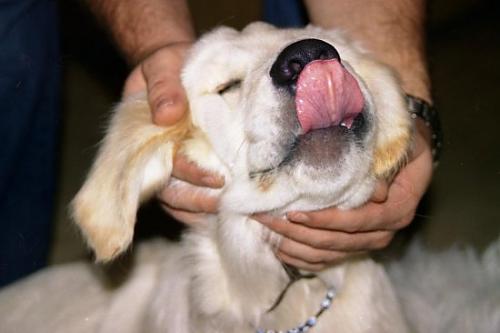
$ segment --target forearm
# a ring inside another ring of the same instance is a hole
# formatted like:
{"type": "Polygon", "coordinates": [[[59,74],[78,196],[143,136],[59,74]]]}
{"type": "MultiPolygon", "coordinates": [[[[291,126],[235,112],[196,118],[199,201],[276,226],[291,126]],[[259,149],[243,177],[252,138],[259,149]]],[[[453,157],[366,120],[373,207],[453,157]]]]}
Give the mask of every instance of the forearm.
{"type": "Polygon", "coordinates": [[[430,85],[425,54],[425,36],[424,32],[425,14],[425,0],[305,0],[312,24],[330,28],[335,27],[344,29],[354,38],[358,40],[381,61],[393,67],[398,73],[401,79],[403,88],[406,92],[431,102],[430,85]]]}
{"type": "Polygon", "coordinates": [[[185,0],[87,0],[93,12],[104,21],[111,32],[115,41],[130,63],[135,64],[160,47],[168,44],[193,41],[195,35],[189,10],[185,0]]]}

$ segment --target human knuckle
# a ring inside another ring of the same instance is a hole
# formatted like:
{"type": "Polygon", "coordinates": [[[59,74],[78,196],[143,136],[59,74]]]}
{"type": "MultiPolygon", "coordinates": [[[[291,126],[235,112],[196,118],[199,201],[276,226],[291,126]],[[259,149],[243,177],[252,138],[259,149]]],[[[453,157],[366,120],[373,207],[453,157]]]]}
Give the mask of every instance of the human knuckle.
{"type": "Polygon", "coordinates": [[[410,225],[413,220],[415,216],[415,211],[411,211],[396,222],[395,225],[394,224],[396,230],[399,230],[405,228],[410,225]]]}
{"type": "Polygon", "coordinates": [[[406,226],[410,225],[413,220],[415,216],[415,214],[413,213],[402,219],[401,224],[401,228],[408,227],[406,226]]]}
{"type": "Polygon", "coordinates": [[[331,248],[331,241],[328,237],[324,237],[324,236],[322,237],[315,237],[312,242],[313,246],[319,249],[328,249],[330,246],[331,248]]]}
{"type": "Polygon", "coordinates": [[[214,206],[213,202],[208,198],[204,199],[200,199],[197,201],[199,209],[202,212],[212,212],[215,210],[213,206],[214,206]]]}
{"type": "Polygon", "coordinates": [[[382,249],[388,246],[392,240],[393,238],[393,233],[389,232],[384,232],[378,237],[374,243],[374,249],[382,249]]]}
{"type": "Polygon", "coordinates": [[[329,257],[328,262],[333,263],[335,263],[341,261],[347,257],[348,255],[347,253],[341,252],[332,252],[330,256],[329,257]]]}
{"type": "Polygon", "coordinates": [[[205,212],[211,209],[210,208],[211,203],[210,203],[209,199],[201,195],[200,193],[194,192],[192,197],[194,209],[201,212],[205,212]]]}
{"type": "Polygon", "coordinates": [[[213,213],[217,211],[218,206],[218,202],[216,198],[212,197],[206,197],[206,199],[202,201],[202,209],[206,212],[213,213]]]}
{"type": "Polygon", "coordinates": [[[285,237],[290,239],[294,239],[295,238],[293,233],[288,226],[283,223],[278,222],[278,223],[274,220],[267,222],[266,226],[273,231],[285,237]]]}
{"type": "Polygon", "coordinates": [[[158,199],[162,202],[167,204],[171,206],[174,206],[178,198],[178,196],[175,191],[167,187],[165,190],[161,191],[158,195],[158,199]]]}
{"type": "Polygon", "coordinates": [[[304,258],[303,259],[309,263],[312,264],[320,264],[323,262],[324,258],[322,254],[318,251],[312,250],[306,253],[303,253],[304,258]]]}
{"type": "Polygon", "coordinates": [[[288,254],[292,253],[293,249],[292,242],[287,238],[279,234],[274,233],[271,235],[272,234],[266,235],[265,241],[277,247],[275,249],[277,252],[277,254],[283,253],[288,254]]]}
{"type": "Polygon", "coordinates": [[[166,81],[162,79],[158,79],[153,82],[150,86],[148,90],[148,94],[153,101],[159,101],[165,98],[166,98],[166,93],[165,89],[166,85],[166,81]]]}

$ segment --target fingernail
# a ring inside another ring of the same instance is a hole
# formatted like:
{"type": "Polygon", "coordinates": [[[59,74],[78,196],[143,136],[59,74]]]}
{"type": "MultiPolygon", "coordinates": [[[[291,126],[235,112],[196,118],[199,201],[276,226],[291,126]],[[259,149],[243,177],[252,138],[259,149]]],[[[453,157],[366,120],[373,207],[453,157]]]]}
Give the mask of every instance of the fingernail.
{"type": "Polygon", "coordinates": [[[295,222],[304,223],[309,222],[310,220],[309,216],[304,213],[300,212],[292,212],[288,214],[287,215],[288,219],[295,222]]]}
{"type": "Polygon", "coordinates": [[[201,180],[204,185],[209,187],[218,188],[222,187],[224,184],[224,177],[218,176],[206,176],[201,179],[201,180]]]}
{"type": "Polygon", "coordinates": [[[164,98],[160,100],[155,104],[155,111],[158,112],[163,112],[168,108],[176,104],[176,101],[174,99],[170,98],[164,98]]]}
{"type": "Polygon", "coordinates": [[[179,120],[183,113],[172,107],[176,104],[173,100],[163,99],[154,105],[153,111],[153,121],[156,125],[163,126],[170,126],[175,124],[179,120]]]}

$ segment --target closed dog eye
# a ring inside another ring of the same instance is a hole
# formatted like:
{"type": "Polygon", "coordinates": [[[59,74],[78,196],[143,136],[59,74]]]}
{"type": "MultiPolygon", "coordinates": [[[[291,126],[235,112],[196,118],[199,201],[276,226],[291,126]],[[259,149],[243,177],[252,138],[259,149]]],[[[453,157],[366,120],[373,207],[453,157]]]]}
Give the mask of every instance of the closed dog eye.
{"type": "Polygon", "coordinates": [[[216,90],[219,95],[223,95],[224,94],[240,88],[241,86],[242,80],[240,79],[235,79],[231,80],[226,83],[224,83],[219,86],[218,86],[216,90]]]}

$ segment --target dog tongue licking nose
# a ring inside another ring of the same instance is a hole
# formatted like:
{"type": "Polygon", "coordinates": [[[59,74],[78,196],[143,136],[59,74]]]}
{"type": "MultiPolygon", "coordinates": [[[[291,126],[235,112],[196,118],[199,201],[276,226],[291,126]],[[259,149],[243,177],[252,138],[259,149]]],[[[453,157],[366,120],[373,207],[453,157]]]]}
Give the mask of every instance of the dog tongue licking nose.
{"type": "Polygon", "coordinates": [[[306,65],[300,74],[297,83],[296,95],[295,100],[298,119],[305,134],[311,130],[341,125],[350,128],[357,115],[362,111],[364,104],[363,96],[359,86],[356,80],[343,66],[337,59],[332,59],[328,60],[316,60],[306,65]]]}

